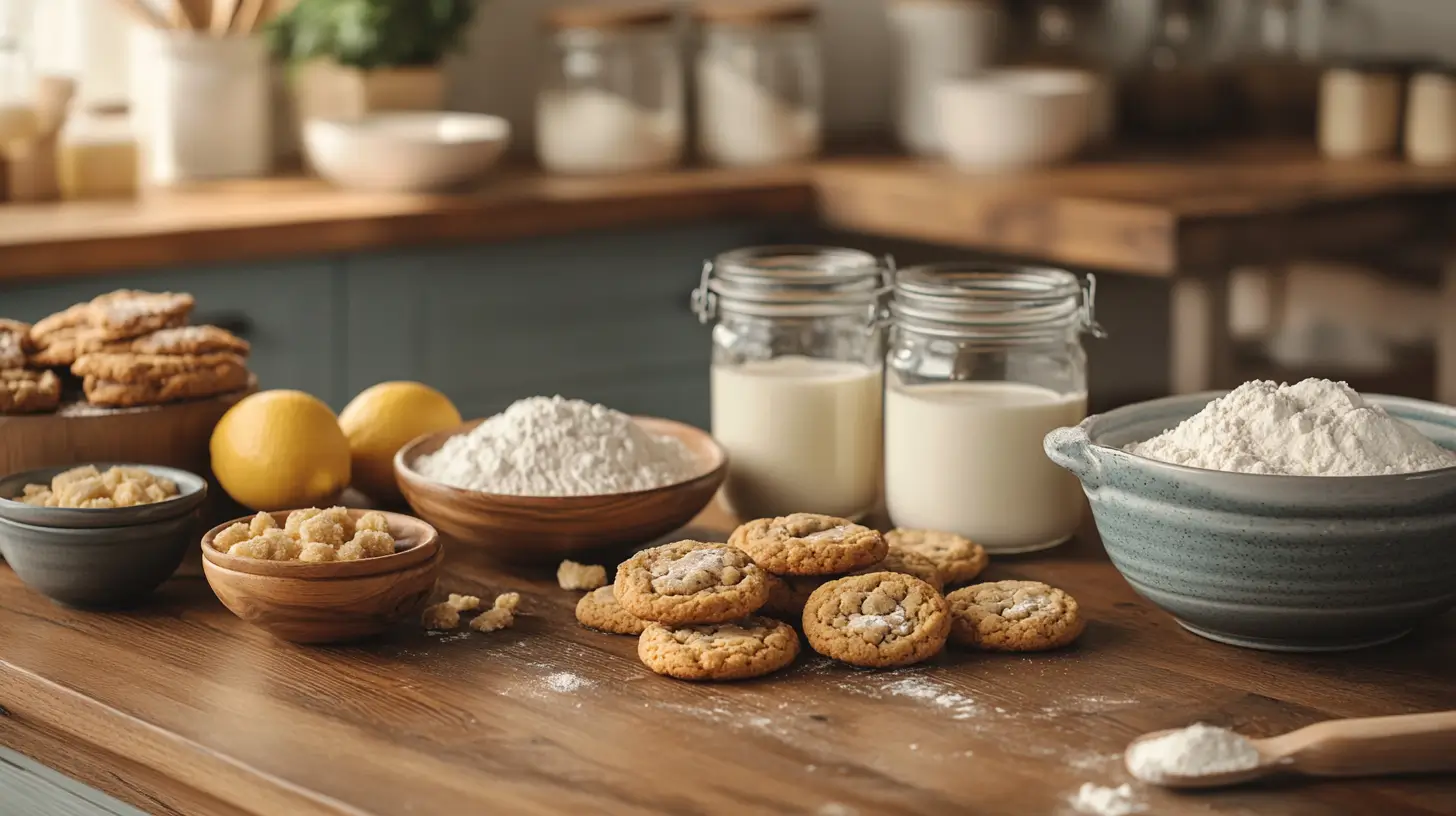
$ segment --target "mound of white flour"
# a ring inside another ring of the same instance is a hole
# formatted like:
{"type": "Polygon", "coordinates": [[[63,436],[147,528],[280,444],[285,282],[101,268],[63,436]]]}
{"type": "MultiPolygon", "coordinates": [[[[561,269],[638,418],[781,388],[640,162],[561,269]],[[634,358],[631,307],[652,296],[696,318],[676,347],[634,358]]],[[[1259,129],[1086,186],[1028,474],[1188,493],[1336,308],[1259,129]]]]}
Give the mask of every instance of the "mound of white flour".
{"type": "Polygon", "coordinates": [[[1126,755],[1126,765],[1135,777],[1144,781],[1158,783],[1170,776],[1192,777],[1251,769],[1258,766],[1262,759],[1257,749],[1250,740],[1231,730],[1199,723],[1170,733],[1156,739],[1135,743],[1126,755]]]}
{"type": "Polygon", "coordinates": [[[468,432],[451,438],[435,453],[419,458],[414,467],[422,476],[456,487],[499,494],[527,496],[576,496],[609,494],[656,488],[693,478],[700,470],[690,450],[677,438],[649,434],[627,415],[604,406],[557,396],[525,398],[468,432]]]}
{"type": "Polygon", "coordinates": [[[1423,436],[1418,430],[1365,401],[1348,384],[1309,378],[1295,385],[1282,385],[1269,381],[1250,381],[1213,402],[1175,428],[1149,440],[1126,446],[1133,454],[1185,466],[1242,473],[1309,476],[1363,476],[1408,473],[1456,466],[1456,456],[1423,436]]]}

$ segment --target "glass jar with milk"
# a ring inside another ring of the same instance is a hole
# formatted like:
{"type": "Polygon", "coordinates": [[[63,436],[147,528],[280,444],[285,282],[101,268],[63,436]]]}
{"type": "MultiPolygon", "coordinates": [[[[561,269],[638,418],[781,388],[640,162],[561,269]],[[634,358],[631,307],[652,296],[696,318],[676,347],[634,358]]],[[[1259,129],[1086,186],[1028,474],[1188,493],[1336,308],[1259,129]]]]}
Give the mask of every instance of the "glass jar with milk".
{"type": "Polygon", "coordinates": [[[1084,502],[1077,480],[1051,462],[1043,452],[1043,437],[1054,428],[1080,423],[1086,412],[1086,359],[1080,338],[1085,331],[1098,331],[1093,320],[1094,283],[1062,270],[968,263],[951,263],[907,268],[897,275],[892,303],[885,406],[885,488],[887,509],[895,526],[950,531],[969,537],[991,552],[1014,553],[1047,549],[1070,539],[1080,522],[1084,502]]]}
{"type": "Polygon", "coordinates": [[[628,4],[580,4],[554,7],[547,15],[553,48],[541,80],[536,109],[536,143],[539,161],[548,171],[571,174],[616,174],[667,168],[680,162],[685,142],[685,94],[681,51],[670,4],[649,2],[628,4]]]}
{"type": "Polygon", "coordinates": [[[693,307],[703,322],[715,321],[711,381],[713,434],[729,453],[729,471],[722,495],[731,511],[744,518],[769,517],[804,511],[859,519],[878,502],[881,475],[882,423],[883,300],[888,292],[892,264],[851,249],[785,246],[742,249],[723,254],[705,265],[701,286],[693,295],[693,307]]]}

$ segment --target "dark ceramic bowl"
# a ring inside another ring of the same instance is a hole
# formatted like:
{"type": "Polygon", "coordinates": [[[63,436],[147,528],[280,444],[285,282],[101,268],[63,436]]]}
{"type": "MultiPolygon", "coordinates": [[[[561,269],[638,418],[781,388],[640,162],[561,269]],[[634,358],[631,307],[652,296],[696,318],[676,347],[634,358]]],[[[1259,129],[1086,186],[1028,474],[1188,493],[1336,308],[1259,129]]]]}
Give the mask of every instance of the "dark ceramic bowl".
{"type": "MultiPolygon", "coordinates": [[[[1110,559],[1137,592],[1173,615],[1182,626],[1207,638],[1244,647],[1281,651],[1333,651],[1373,645],[1395,639],[1456,604],[1456,468],[1400,475],[1361,477],[1313,477],[1242,474],[1179,466],[1127,453],[1124,446],[1156,436],[1203,409],[1219,392],[1167,398],[1123,407],[1049,434],[1044,447],[1052,460],[1080,477],[1110,559]]],[[[1366,395],[1366,400],[1408,423],[1445,448],[1456,449],[1456,408],[1412,399],[1366,395]]]]}
{"type": "Polygon", "coordinates": [[[54,476],[81,465],[44,468],[16,473],[0,479],[0,519],[41,527],[80,529],[129,527],[174,519],[190,514],[205,500],[207,493],[207,480],[190,472],[169,467],[131,463],[98,462],[93,465],[103,472],[115,466],[141,469],[177,483],[179,496],[165,501],[125,508],[95,509],[35,507],[15,500],[29,484],[50,484],[54,476]]]}
{"type": "Polygon", "coordinates": [[[194,545],[199,521],[196,512],[182,517],[127,527],[73,529],[35,526],[0,518],[0,551],[23,583],[59,603],[80,608],[105,608],[127,606],[143,600],[176,570],[189,548],[194,545]]]}

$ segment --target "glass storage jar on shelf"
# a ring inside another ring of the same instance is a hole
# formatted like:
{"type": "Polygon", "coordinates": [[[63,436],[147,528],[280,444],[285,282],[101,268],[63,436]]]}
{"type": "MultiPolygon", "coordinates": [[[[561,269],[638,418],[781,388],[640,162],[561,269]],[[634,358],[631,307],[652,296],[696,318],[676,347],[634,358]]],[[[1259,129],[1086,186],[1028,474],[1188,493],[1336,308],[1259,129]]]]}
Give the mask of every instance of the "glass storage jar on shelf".
{"type": "Polygon", "coordinates": [[[1079,526],[1084,502],[1077,479],[1053,464],[1043,452],[1043,438],[1050,430],[1079,423],[1087,411],[1086,360],[1080,336],[1097,328],[1093,318],[1095,282],[1057,269],[966,263],[950,263],[907,268],[897,275],[891,307],[891,335],[887,357],[885,415],[885,501],[895,526],[950,531],[969,537],[991,552],[1012,553],[1045,549],[1066,541],[1079,526]]]}
{"type": "Polygon", "coordinates": [[[760,166],[806,159],[818,153],[821,145],[822,70],[814,4],[784,0],[705,0],[696,7],[703,26],[702,41],[696,64],[699,150],[707,161],[726,166],[760,166]]]}
{"type": "Polygon", "coordinates": [[[722,496],[731,511],[746,519],[810,512],[860,519],[877,504],[882,471],[882,310],[893,264],[864,252],[837,248],[782,246],[741,249],[723,254],[705,265],[701,285],[693,294],[693,308],[703,322],[715,321],[711,378],[712,433],[729,453],[729,471],[722,496]]]}
{"type": "Polygon", "coordinates": [[[547,13],[551,45],[538,93],[536,112],[536,141],[539,160],[548,171],[573,174],[612,174],[668,168],[680,162],[685,141],[685,98],[681,52],[671,5],[656,3],[562,6],[547,13]]]}

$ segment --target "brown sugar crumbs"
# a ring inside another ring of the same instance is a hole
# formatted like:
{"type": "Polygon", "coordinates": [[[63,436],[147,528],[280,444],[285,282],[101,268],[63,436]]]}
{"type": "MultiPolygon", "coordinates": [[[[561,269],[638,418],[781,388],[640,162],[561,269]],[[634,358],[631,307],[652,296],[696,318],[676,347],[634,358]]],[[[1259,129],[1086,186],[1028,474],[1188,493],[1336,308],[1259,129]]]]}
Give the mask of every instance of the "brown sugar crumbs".
{"type": "Polygon", "coordinates": [[[231,555],[265,560],[316,563],[358,560],[389,555],[395,553],[395,540],[390,533],[387,518],[380,512],[367,512],[356,520],[351,518],[348,510],[341,506],[325,509],[311,508],[295,511],[288,516],[282,529],[271,515],[260,512],[247,523],[236,523],[219,533],[212,542],[213,548],[231,555]]]}
{"type": "Polygon", "coordinates": [[[26,485],[19,502],[39,507],[92,509],[99,508],[123,508],[162,502],[179,496],[179,489],[172,480],[157,476],[143,468],[112,467],[103,473],[94,466],[88,465],[68,470],[55,476],[49,486],[36,484],[26,485]]]}
{"type": "MultiPolygon", "coordinates": [[[[426,630],[450,630],[459,626],[462,612],[478,610],[483,602],[479,597],[451,593],[446,601],[426,607],[421,616],[421,623],[426,630]]],[[[520,594],[512,592],[501,594],[495,599],[491,608],[484,611],[471,620],[470,627],[480,632],[491,632],[510,627],[514,622],[514,614],[520,602],[520,594]]]]}
{"type": "Polygon", "coordinates": [[[590,591],[606,585],[607,581],[606,567],[599,565],[590,565],[582,564],[569,560],[563,560],[558,567],[557,574],[558,583],[561,588],[567,590],[579,590],[590,591]]]}

